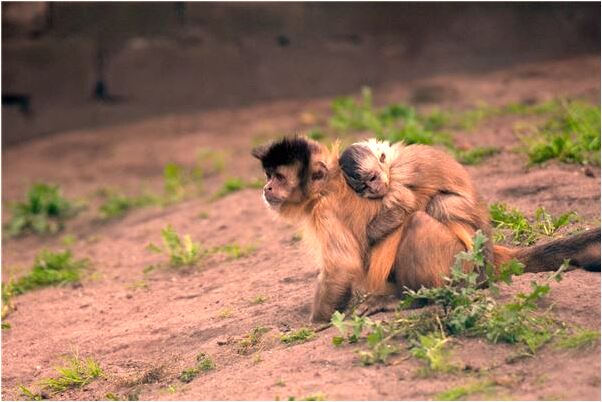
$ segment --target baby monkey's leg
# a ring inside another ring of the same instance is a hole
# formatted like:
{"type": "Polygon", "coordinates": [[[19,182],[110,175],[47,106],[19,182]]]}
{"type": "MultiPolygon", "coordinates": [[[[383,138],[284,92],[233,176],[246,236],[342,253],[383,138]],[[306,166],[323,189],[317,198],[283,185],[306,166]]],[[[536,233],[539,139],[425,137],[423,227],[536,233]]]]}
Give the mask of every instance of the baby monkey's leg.
{"type": "Polygon", "coordinates": [[[444,224],[456,235],[465,246],[467,250],[472,250],[472,239],[477,229],[486,225],[482,220],[482,218],[478,212],[478,207],[474,201],[463,196],[453,193],[440,193],[432,198],[426,208],[426,212],[435,219],[444,224]]]}

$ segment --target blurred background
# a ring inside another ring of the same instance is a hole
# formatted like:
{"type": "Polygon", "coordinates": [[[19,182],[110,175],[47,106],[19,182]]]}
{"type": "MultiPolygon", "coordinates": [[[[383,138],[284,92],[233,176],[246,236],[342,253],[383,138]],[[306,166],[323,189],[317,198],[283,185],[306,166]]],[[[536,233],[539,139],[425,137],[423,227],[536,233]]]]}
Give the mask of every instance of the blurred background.
{"type": "Polygon", "coordinates": [[[600,3],[380,3],[195,3],[175,2],[153,3],[92,3],[11,2],[2,4],[2,142],[4,146],[63,131],[136,121],[149,116],[246,105],[280,99],[320,97],[355,92],[363,85],[378,88],[392,82],[401,83],[440,74],[484,72],[517,64],[587,54],[600,54],[600,3]]]}

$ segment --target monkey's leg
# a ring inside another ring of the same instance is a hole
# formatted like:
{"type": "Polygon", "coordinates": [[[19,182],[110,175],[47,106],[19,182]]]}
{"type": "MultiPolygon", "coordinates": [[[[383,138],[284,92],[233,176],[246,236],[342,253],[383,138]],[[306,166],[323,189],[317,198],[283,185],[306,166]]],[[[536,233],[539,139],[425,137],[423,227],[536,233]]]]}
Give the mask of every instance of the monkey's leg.
{"type": "Polygon", "coordinates": [[[396,283],[400,290],[405,286],[411,289],[418,289],[422,286],[429,287],[435,287],[443,285],[443,277],[448,276],[455,259],[457,253],[465,250],[464,244],[443,224],[424,212],[416,212],[409,217],[405,224],[403,237],[399,245],[395,263],[394,272],[396,283]]]}
{"type": "Polygon", "coordinates": [[[440,193],[432,198],[426,207],[426,212],[438,221],[446,225],[462,242],[465,246],[467,250],[471,250],[473,245],[472,241],[476,231],[481,230],[488,240],[484,246],[483,253],[487,261],[493,262],[493,243],[491,237],[491,228],[489,220],[489,216],[486,205],[478,200],[452,193],[440,193]]]}

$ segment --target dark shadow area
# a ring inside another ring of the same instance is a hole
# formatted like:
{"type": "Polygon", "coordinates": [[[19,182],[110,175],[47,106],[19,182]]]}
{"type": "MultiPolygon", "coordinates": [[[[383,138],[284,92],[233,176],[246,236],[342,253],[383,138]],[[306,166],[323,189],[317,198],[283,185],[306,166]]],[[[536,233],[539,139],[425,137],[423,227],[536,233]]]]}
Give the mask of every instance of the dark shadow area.
{"type": "Polygon", "coordinates": [[[337,3],[2,3],[2,96],[2,144],[8,145],[55,132],[120,123],[158,115],[237,106],[279,99],[322,97],[354,92],[364,85],[376,87],[442,74],[485,72],[515,64],[587,54],[600,54],[600,3],[397,3],[391,4],[337,3]]]}

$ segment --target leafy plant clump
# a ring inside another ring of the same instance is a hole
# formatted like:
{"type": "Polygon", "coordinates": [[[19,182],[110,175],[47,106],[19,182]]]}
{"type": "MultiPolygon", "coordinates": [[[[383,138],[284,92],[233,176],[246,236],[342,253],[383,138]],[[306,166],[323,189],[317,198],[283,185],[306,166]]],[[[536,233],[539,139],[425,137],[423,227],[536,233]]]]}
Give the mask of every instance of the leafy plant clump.
{"type": "Polygon", "coordinates": [[[40,183],[31,186],[27,193],[25,201],[14,203],[11,208],[12,212],[11,218],[6,227],[6,233],[10,236],[18,236],[28,232],[32,232],[38,234],[53,234],[58,232],[63,229],[65,220],[76,215],[78,210],[74,203],[63,197],[59,186],[40,183]]]}
{"type": "Polygon", "coordinates": [[[158,202],[157,198],[150,195],[146,195],[134,197],[129,197],[125,195],[113,192],[109,192],[106,196],[99,208],[99,214],[101,219],[108,220],[122,217],[133,209],[157,204],[158,202]]]}
{"type": "Polygon", "coordinates": [[[526,152],[532,164],[539,164],[554,158],[565,163],[593,164],[600,165],[601,123],[600,107],[580,102],[565,102],[561,103],[561,112],[554,115],[540,128],[528,130],[521,138],[526,146],[526,152]]]}
{"type": "Polygon", "coordinates": [[[54,393],[59,393],[71,388],[83,387],[104,374],[99,364],[92,358],[81,359],[77,354],[73,354],[67,361],[67,365],[62,367],[57,367],[58,376],[42,380],[42,384],[48,389],[54,393]]]}
{"type": "Polygon", "coordinates": [[[288,345],[304,343],[311,340],[315,338],[315,332],[309,328],[304,327],[282,335],[280,338],[281,342],[288,345]]]}
{"type": "Polygon", "coordinates": [[[580,329],[575,331],[571,334],[566,334],[562,336],[556,344],[557,347],[563,349],[586,349],[594,346],[600,343],[600,331],[585,329],[580,329]]]}
{"type": "Polygon", "coordinates": [[[194,242],[188,234],[181,237],[173,228],[170,224],[161,231],[163,247],[159,247],[153,243],[147,244],[147,250],[157,253],[163,253],[168,255],[170,264],[173,268],[189,266],[190,267],[195,265],[202,259],[217,254],[224,254],[230,259],[239,259],[247,256],[251,254],[256,250],[256,246],[252,245],[243,246],[235,243],[209,248],[203,248],[200,243],[194,242]]]}
{"type": "Polygon", "coordinates": [[[198,262],[202,255],[201,245],[192,241],[191,237],[187,234],[182,237],[175,231],[170,224],[161,231],[164,248],[163,249],[151,243],[147,247],[151,252],[164,253],[168,254],[171,267],[193,266],[198,262]]]}
{"type": "Polygon", "coordinates": [[[517,209],[512,209],[502,203],[494,203],[490,207],[491,220],[494,228],[498,229],[496,241],[504,240],[507,232],[512,236],[512,240],[515,244],[530,245],[534,243],[539,237],[544,236],[551,237],[561,228],[572,222],[578,218],[577,214],[571,211],[555,217],[550,214],[542,207],[537,208],[534,215],[534,222],[530,223],[523,213],[517,209]]]}
{"type": "Polygon", "coordinates": [[[249,188],[253,189],[262,188],[264,184],[261,180],[247,181],[241,178],[237,177],[233,177],[231,178],[227,178],[222,185],[222,187],[217,191],[213,197],[214,200],[221,198],[238,191],[249,188]]]}
{"type": "Polygon", "coordinates": [[[451,389],[439,393],[435,396],[434,400],[448,401],[452,401],[459,400],[462,398],[477,394],[488,394],[492,393],[495,389],[496,383],[489,380],[478,382],[472,384],[461,386],[455,387],[451,389]]]}
{"type": "MultiPolygon", "coordinates": [[[[559,325],[547,314],[537,312],[537,302],[549,292],[550,285],[532,282],[532,290],[528,293],[520,293],[509,303],[499,304],[492,296],[498,293],[497,282],[510,283],[512,276],[522,273],[523,265],[513,260],[495,271],[484,259],[483,248],[487,238],[479,231],[473,240],[475,248],[471,251],[459,253],[448,277],[443,286],[437,288],[405,289],[405,296],[394,319],[388,322],[374,322],[366,317],[351,316],[351,320],[345,320],[345,315],[336,311],[330,322],[342,333],[333,339],[334,344],[366,342],[367,349],[359,351],[360,361],[364,364],[386,363],[391,355],[398,353],[402,347],[396,339],[403,338],[410,344],[410,354],[427,362],[427,370],[434,372],[446,372],[454,370],[454,365],[450,363],[450,355],[447,346],[456,335],[483,337],[494,343],[501,342],[523,345],[529,353],[534,353],[559,331],[559,325]],[[418,303],[428,303],[430,307],[418,313],[403,314],[403,310],[418,303]]],[[[569,264],[564,264],[550,279],[559,279],[561,273],[569,264]]]]}
{"type": "Polygon", "coordinates": [[[362,101],[356,102],[352,97],[344,97],[335,99],[332,104],[333,115],[330,120],[330,126],[338,132],[361,131],[369,131],[379,139],[388,141],[392,143],[402,141],[407,144],[442,145],[462,163],[467,164],[477,164],[500,151],[495,147],[479,147],[471,149],[461,149],[455,146],[452,136],[441,129],[447,128],[456,129],[462,129],[466,126],[476,124],[466,122],[481,119],[484,112],[480,109],[475,111],[460,113],[452,113],[437,111],[424,115],[419,113],[410,106],[399,104],[391,104],[379,109],[375,108],[372,101],[372,91],[368,88],[362,88],[362,101]]]}
{"type": "Polygon", "coordinates": [[[271,328],[260,326],[254,328],[238,342],[237,354],[245,355],[247,354],[260,343],[264,335],[271,330],[271,328]]]}
{"type": "Polygon", "coordinates": [[[3,295],[5,291],[13,295],[17,295],[32,290],[42,287],[54,285],[60,285],[68,283],[78,282],[80,279],[81,270],[85,268],[89,263],[87,259],[82,259],[78,260],[74,258],[72,252],[69,250],[54,252],[47,250],[42,250],[36,257],[31,272],[15,281],[10,282],[5,286],[3,286],[3,295]]]}
{"type": "Polygon", "coordinates": [[[201,373],[210,371],[215,369],[215,364],[211,358],[207,354],[203,353],[199,353],[197,356],[197,361],[195,366],[191,368],[183,370],[179,377],[180,381],[185,383],[189,383],[197,377],[201,373]]]}

